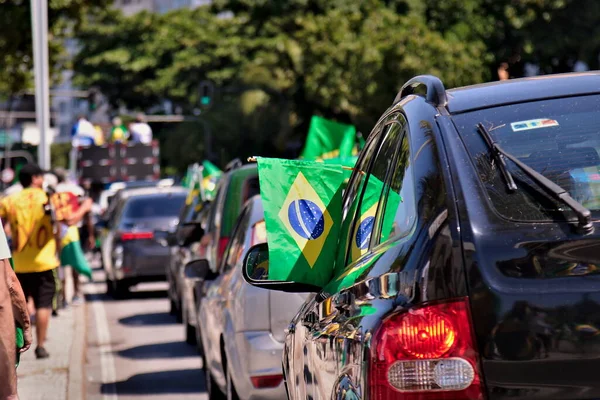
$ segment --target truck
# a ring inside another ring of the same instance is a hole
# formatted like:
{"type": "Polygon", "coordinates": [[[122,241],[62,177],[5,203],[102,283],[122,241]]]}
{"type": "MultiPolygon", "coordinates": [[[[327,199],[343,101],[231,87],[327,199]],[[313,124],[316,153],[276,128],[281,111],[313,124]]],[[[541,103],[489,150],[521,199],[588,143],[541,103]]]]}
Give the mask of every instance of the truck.
{"type": "Polygon", "coordinates": [[[145,181],[154,181],[160,179],[160,154],[158,141],[154,141],[150,144],[124,144],[120,143],[95,146],[78,147],[73,149],[71,162],[75,167],[75,173],[80,183],[86,182],[106,185],[116,182],[145,181]]]}

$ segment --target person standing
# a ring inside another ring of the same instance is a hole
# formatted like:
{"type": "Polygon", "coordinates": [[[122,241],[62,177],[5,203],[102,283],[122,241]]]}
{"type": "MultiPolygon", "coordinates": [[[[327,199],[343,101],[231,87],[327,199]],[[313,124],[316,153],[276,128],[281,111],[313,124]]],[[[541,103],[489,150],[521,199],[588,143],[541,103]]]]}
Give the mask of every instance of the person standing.
{"type": "MultiPolygon", "coordinates": [[[[73,284],[74,295],[72,299],[72,304],[77,305],[82,304],[83,300],[80,288],[80,273],[84,273],[89,278],[91,278],[91,271],[82,248],[87,242],[80,243],[81,231],[84,227],[86,232],[93,228],[90,212],[82,213],[78,210],[84,222],[84,225],[78,216],[76,220],[71,220],[72,223],[76,223],[78,225],[65,226],[61,236],[61,252],[60,259],[63,267],[69,266],[71,271],[73,284]]],[[[56,168],[54,173],[57,178],[58,182],[55,188],[56,193],[62,193],[69,192],[78,197],[81,206],[85,210],[90,210],[92,205],[92,198],[85,197],[86,193],[82,187],[76,184],[67,182],[67,171],[61,168],[56,168]]],[[[63,269],[63,276],[61,280],[62,289],[60,293],[63,301],[62,305],[66,305],[66,300],[64,294],[64,290],[66,282],[63,269]]],[[[84,236],[85,240],[96,242],[92,232],[92,237],[84,236]]]]}
{"type": "Polygon", "coordinates": [[[87,146],[91,146],[95,144],[96,130],[91,122],[90,123],[84,115],[79,115],[77,121],[74,125],[72,129],[72,147],[87,146]]]}
{"type": "Polygon", "coordinates": [[[0,229],[0,399],[17,400],[17,376],[15,367],[18,362],[18,354],[26,351],[30,346],[32,342],[29,315],[27,309],[26,299],[19,282],[10,264],[10,252],[4,231],[0,229]],[[22,330],[23,338],[23,344],[17,349],[15,330],[15,324],[22,330]]]}
{"type": "Polygon", "coordinates": [[[12,234],[13,256],[17,277],[27,298],[32,298],[36,313],[36,345],[35,354],[38,359],[50,357],[44,346],[52,308],[52,302],[56,289],[56,268],[60,265],[57,256],[57,243],[52,218],[48,211],[49,197],[43,189],[43,170],[35,164],[26,164],[19,173],[19,180],[23,187],[22,191],[0,200],[0,217],[10,224],[10,229],[12,234]]]}
{"type": "Polygon", "coordinates": [[[113,126],[112,126],[109,139],[111,143],[115,144],[116,143],[126,143],[128,138],[128,133],[126,128],[123,124],[121,118],[115,116],[112,121],[113,126]]]}
{"type": "Polygon", "coordinates": [[[145,118],[143,114],[138,114],[136,117],[136,122],[130,125],[130,133],[132,142],[137,143],[147,144],[151,144],[153,136],[151,127],[145,122],[145,118]]]}

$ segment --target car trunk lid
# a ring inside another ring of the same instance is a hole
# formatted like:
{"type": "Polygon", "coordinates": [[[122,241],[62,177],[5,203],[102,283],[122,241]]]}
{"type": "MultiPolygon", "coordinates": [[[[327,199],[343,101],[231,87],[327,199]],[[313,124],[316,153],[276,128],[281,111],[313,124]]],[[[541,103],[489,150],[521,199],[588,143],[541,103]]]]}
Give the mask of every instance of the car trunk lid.
{"type": "Polygon", "coordinates": [[[477,258],[479,276],[471,275],[471,301],[473,321],[481,355],[483,372],[490,399],[533,399],[537,398],[596,399],[600,398],[600,306],[600,241],[598,233],[586,237],[572,235],[559,241],[540,240],[546,235],[539,231],[521,232],[511,245],[499,249],[498,243],[511,243],[501,234],[489,239],[490,243],[477,242],[477,258]],[[524,237],[538,240],[523,241],[524,237]]]}

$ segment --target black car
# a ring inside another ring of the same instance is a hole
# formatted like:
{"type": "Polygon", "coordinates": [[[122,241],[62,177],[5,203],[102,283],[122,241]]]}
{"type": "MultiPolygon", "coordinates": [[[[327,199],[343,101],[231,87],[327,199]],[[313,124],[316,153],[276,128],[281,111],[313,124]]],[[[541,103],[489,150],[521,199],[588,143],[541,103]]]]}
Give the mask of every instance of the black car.
{"type": "Polygon", "coordinates": [[[251,279],[255,260],[263,260],[264,245],[253,248],[246,259],[245,278],[254,285],[280,291],[314,291],[288,327],[283,363],[289,399],[600,399],[600,73],[594,72],[529,78],[446,90],[438,77],[420,76],[409,81],[372,131],[345,190],[337,263],[330,282],[324,287],[251,279]],[[378,200],[372,205],[366,194],[378,186],[378,200]],[[365,207],[375,207],[374,219],[363,218],[365,207]]]}
{"type": "Polygon", "coordinates": [[[116,297],[122,297],[127,294],[130,287],[142,282],[147,282],[165,280],[165,271],[170,259],[169,249],[161,244],[155,235],[155,231],[165,231],[173,228],[177,225],[179,212],[184,204],[187,192],[181,186],[171,188],[151,188],[125,189],[116,200],[115,209],[110,218],[100,224],[104,230],[101,247],[101,255],[103,268],[106,274],[107,286],[107,293],[116,297]]]}

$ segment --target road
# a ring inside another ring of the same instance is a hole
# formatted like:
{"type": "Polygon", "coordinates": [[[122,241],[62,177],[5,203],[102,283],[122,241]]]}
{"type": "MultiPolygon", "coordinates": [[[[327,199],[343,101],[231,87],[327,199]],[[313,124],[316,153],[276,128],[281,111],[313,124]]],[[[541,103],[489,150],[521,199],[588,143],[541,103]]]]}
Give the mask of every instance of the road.
{"type": "Polygon", "coordinates": [[[185,344],[183,327],[175,322],[175,317],[169,315],[169,305],[166,295],[166,283],[144,284],[132,289],[131,298],[117,301],[106,295],[103,272],[97,268],[94,273],[94,283],[88,283],[86,287],[87,311],[87,346],[86,363],[87,385],[87,400],[119,400],[148,398],[169,400],[190,399],[207,399],[200,359],[194,347],[185,344]]]}

